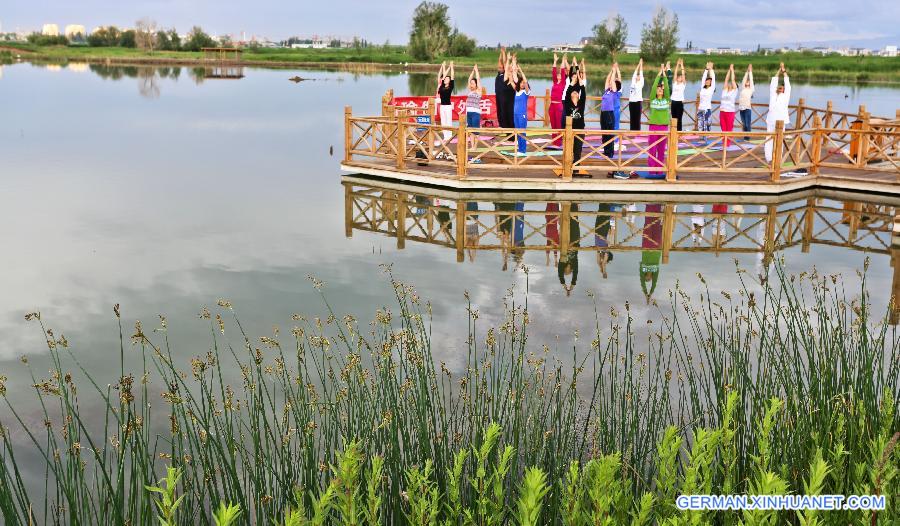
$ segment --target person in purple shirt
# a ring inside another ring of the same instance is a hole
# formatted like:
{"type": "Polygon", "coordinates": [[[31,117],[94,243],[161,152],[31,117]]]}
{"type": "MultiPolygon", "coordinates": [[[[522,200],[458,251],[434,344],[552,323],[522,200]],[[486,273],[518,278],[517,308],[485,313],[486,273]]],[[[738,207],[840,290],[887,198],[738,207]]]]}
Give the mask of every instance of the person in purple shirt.
{"type": "MultiPolygon", "coordinates": [[[[604,130],[615,130],[615,108],[620,105],[621,86],[620,76],[617,72],[618,70],[618,64],[614,63],[612,68],[605,81],[605,90],[602,96],[601,103],[601,128],[604,130]]],[[[615,136],[611,134],[602,135],[604,155],[612,160],[614,156],[614,140],[615,136]]]]}

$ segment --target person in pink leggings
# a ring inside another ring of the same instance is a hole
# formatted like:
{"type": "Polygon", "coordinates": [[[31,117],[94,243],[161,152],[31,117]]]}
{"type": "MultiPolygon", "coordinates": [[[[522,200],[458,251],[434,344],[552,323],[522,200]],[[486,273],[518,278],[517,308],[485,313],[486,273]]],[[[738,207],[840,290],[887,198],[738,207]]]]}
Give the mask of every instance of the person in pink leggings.
{"type": "MultiPolygon", "coordinates": [[[[561,70],[557,69],[558,55],[554,53],[554,60],[552,68],[552,82],[549,111],[550,124],[551,128],[559,130],[565,127],[563,120],[563,102],[564,92],[568,75],[568,62],[567,55],[564,53],[561,70]]],[[[555,138],[553,146],[562,146],[562,136],[555,138]]]]}
{"type": "MultiPolygon", "coordinates": [[[[735,78],[734,65],[731,64],[725,78],[720,104],[719,116],[721,132],[729,132],[733,131],[736,114],[736,101],[738,94],[738,90],[735,78]]],[[[722,142],[723,149],[728,147],[729,143],[729,137],[724,137],[722,142]]]]}

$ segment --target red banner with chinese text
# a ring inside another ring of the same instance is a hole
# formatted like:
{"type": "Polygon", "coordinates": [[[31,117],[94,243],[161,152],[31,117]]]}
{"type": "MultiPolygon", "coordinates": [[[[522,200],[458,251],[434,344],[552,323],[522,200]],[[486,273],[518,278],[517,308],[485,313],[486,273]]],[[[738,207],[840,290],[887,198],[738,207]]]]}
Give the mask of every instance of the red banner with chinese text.
{"type": "MultiPolygon", "coordinates": [[[[394,97],[391,103],[392,105],[410,108],[426,108],[429,99],[435,101],[434,97],[418,96],[406,96],[402,97],[394,97]]],[[[496,103],[495,95],[486,95],[481,98],[481,110],[482,120],[488,119],[497,122],[496,103]]],[[[467,96],[452,96],[451,101],[454,107],[453,116],[454,121],[458,121],[461,114],[465,113],[466,102],[467,96]]],[[[536,120],[536,101],[535,97],[529,97],[527,108],[527,118],[530,120],[536,120]]],[[[439,112],[435,111],[435,122],[439,121],[439,112]]]]}

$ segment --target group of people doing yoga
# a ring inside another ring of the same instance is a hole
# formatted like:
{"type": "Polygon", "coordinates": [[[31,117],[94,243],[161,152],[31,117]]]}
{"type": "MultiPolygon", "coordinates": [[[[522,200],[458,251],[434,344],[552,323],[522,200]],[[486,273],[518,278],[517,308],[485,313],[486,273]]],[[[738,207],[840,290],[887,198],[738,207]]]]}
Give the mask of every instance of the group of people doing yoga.
{"type": "MultiPolygon", "coordinates": [[[[649,125],[646,178],[664,178],[667,144],[667,135],[671,120],[675,120],[678,131],[682,131],[687,77],[682,59],[678,59],[673,70],[670,61],[660,65],[652,84],[647,104],[649,125]]],[[[554,54],[551,77],[549,116],[551,129],[564,129],[569,117],[575,130],[585,130],[587,67],[584,58],[569,63],[567,55],[563,55],[561,64],[558,55],[554,54]]],[[[495,81],[497,125],[501,128],[522,130],[528,127],[528,101],[532,90],[515,54],[501,48],[495,81]]],[[[721,131],[732,132],[738,113],[744,133],[752,130],[752,99],[755,89],[752,65],[748,66],[739,87],[733,63],[726,72],[719,103],[719,122],[721,131]]],[[[622,77],[618,62],[614,62],[605,79],[601,103],[601,130],[620,130],[622,77]]],[[[774,132],[777,121],[787,122],[791,87],[786,68],[783,63],[771,80],[766,125],[767,132],[774,132]]],[[[697,109],[697,129],[701,132],[712,131],[713,96],[716,92],[716,75],[712,62],[707,62],[701,78],[697,109]]],[[[644,62],[641,58],[631,77],[628,95],[629,130],[641,130],[644,99],[644,62]]],[[[465,108],[467,127],[481,128],[482,97],[485,93],[477,65],[469,76],[465,108]]],[[[439,111],[441,123],[452,123],[454,107],[451,100],[454,89],[454,62],[441,66],[438,78],[439,111]]],[[[603,156],[613,160],[616,150],[625,151],[627,147],[613,134],[602,134],[603,156]]],[[[572,145],[573,163],[581,160],[585,136],[578,134],[572,145]]],[[[516,133],[516,155],[526,155],[528,141],[524,133],[516,133]]],[[[617,172],[609,172],[610,177],[625,179],[640,177],[636,172],[617,172]]],[[[766,140],[764,147],[766,160],[772,161],[772,140],[766,140]]],[[[575,170],[575,177],[590,177],[584,170],[575,170]]],[[[555,136],[553,146],[562,147],[561,136],[555,136]]],[[[444,130],[444,139],[450,140],[452,132],[444,130]]],[[[728,148],[729,141],[727,136],[722,142],[722,147],[728,148]]],[[[473,146],[475,140],[470,135],[469,146],[473,146]]]]}

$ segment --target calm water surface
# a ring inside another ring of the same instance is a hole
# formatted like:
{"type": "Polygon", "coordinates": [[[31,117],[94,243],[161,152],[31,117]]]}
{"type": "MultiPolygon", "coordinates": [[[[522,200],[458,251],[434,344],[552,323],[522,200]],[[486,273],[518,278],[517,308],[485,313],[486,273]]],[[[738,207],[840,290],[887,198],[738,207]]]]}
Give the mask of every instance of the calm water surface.
{"type": "MultiPolygon", "coordinates": [[[[231,300],[250,335],[269,335],[274,327],[291,328],[291,313],[322,314],[325,308],[306,276],[320,278],[334,310],[368,320],[379,306],[391,303],[391,287],[379,265],[391,264],[397,277],[416,286],[420,295],[434,303],[436,355],[456,367],[465,359],[465,291],[469,291],[483,318],[495,323],[502,313],[501,299],[510,285],[523,295],[526,276],[502,251],[483,251],[460,265],[452,248],[409,241],[401,251],[391,236],[358,231],[345,238],[344,193],[338,168],[343,142],[343,106],[352,105],[356,114],[376,114],[383,91],[428,93],[430,78],[307,71],[246,70],[242,80],[205,79],[203,73],[189,68],[50,68],[19,64],[3,67],[0,85],[0,237],[3,241],[3,271],[0,275],[0,374],[6,374],[13,403],[22,403],[22,387],[30,385],[17,360],[25,354],[40,372],[46,351],[39,328],[22,320],[25,312],[40,310],[47,325],[65,334],[84,365],[105,382],[114,382],[118,367],[118,334],[112,308],[118,302],[128,324],[140,318],[147,328],[157,326],[157,314],[166,314],[175,351],[185,361],[209,348],[208,326],[196,316],[203,306],[214,307],[218,297],[231,300]],[[287,81],[295,73],[313,80],[297,84],[287,81]]],[[[603,313],[628,301],[637,308],[637,317],[655,317],[655,308],[647,305],[639,276],[641,250],[618,252],[603,277],[592,253],[583,255],[577,284],[569,294],[559,282],[557,268],[539,251],[526,251],[520,260],[533,268],[528,277],[534,344],[565,345],[574,330],[592,326],[593,306],[585,291],[595,291],[603,313]]],[[[871,257],[872,304],[881,310],[887,304],[893,276],[890,255],[815,244],[805,253],[798,244],[781,252],[793,271],[818,266],[824,273],[842,273],[852,284],[866,257],[871,257]]],[[[756,253],[673,251],[659,273],[655,298],[663,301],[676,282],[693,291],[698,289],[697,272],[702,270],[713,291],[736,287],[734,257],[746,269],[760,264],[756,253]]],[[[900,96],[899,88],[796,85],[793,93],[820,107],[833,98],[837,109],[851,111],[863,102],[874,115],[893,115],[900,96]]],[[[535,81],[535,87],[542,93],[547,81],[535,81]]],[[[827,205],[841,208],[842,202],[824,200],[827,205]]],[[[873,235],[883,246],[886,234],[873,235]]],[[[817,219],[816,231],[827,227],[817,219]]]]}

